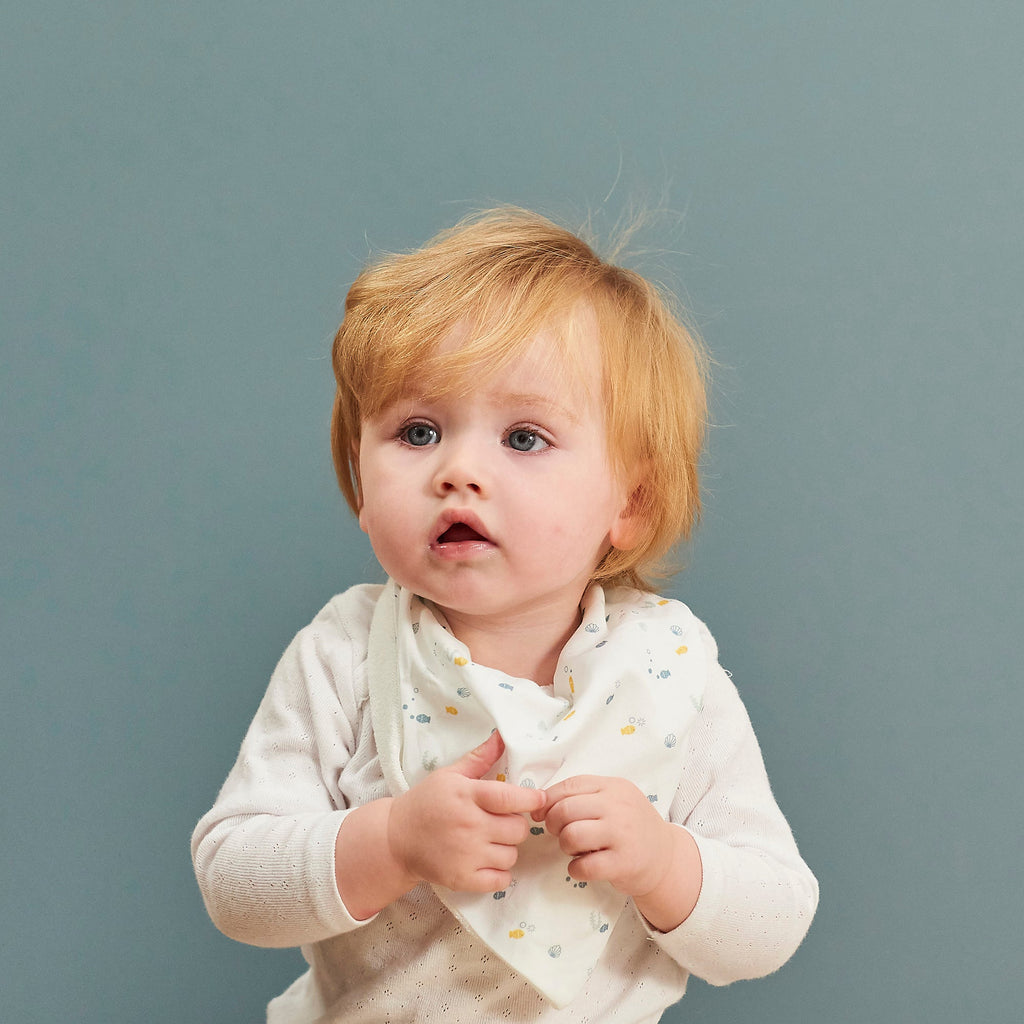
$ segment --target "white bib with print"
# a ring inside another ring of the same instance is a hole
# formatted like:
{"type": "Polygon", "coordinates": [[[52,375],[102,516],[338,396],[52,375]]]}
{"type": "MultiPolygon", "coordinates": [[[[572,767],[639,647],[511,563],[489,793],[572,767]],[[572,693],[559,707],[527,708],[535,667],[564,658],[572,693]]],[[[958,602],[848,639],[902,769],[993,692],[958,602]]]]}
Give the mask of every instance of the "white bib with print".
{"type": "MultiPolygon", "coordinates": [[[[453,763],[498,729],[505,743],[505,754],[490,775],[523,787],[545,788],[577,774],[616,776],[632,780],[666,819],[681,773],[682,740],[701,705],[708,666],[696,619],[685,605],[632,590],[589,587],[581,603],[582,623],[562,650],[551,689],[472,662],[469,649],[448,632],[438,611],[391,580],[378,600],[371,627],[368,664],[372,723],[384,777],[394,795],[403,793],[437,767],[453,763]]],[[[566,1005],[585,984],[628,900],[607,882],[575,882],[567,873],[568,858],[542,824],[532,823],[531,834],[521,845],[508,889],[491,894],[457,892],[435,885],[436,894],[460,921],[558,1007],[566,1005]]]]}

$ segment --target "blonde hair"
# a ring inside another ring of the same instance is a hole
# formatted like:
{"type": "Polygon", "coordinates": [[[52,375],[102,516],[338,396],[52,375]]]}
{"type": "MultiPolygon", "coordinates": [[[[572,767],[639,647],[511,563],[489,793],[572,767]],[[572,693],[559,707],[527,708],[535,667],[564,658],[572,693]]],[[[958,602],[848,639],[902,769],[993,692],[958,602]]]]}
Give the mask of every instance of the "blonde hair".
{"type": "Polygon", "coordinates": [[[353,511],[359,511],[358,448],[361,424],[413,390],[430,395],[468,391],[524,353],[542,329],[554,335],[565,373],[576,364],[574,313],[588,307],[596,321],[603,360],[603,400],[613,472],[632,488],[629,510],[639,527],[635,547],[610,550],[593,572],[591,581],[653,590],[650,580],[670,573],[664,558],[695,526],[700,510],[698,466],[706,428],[706,359],[700,342],[668,297],[638,274],[603,260],[578,236],[529,211],[504,207],[467,218],[414,252],[388,256],[363,271],[348,291],[344,317],[333,342],[333,363],[337,386],[332,419],[332,450],[340,488],[353,511]],[[467,324],[465,345],[441,347],[446,336],[467,324]]]}

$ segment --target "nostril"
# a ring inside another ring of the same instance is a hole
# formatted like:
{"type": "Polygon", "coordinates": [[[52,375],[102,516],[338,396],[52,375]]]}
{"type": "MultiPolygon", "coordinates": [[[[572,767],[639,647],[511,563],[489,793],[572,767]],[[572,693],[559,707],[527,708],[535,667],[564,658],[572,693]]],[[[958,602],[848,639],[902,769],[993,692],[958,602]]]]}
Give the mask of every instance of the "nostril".
{"type": "Polygon", "coordinates": [[[459,492],[472,493],[478,495],[482,494],[484,489],[476,474],[467,467],[457,465],[447,465],[439,470],[433,481],[436,493],[443,494],[450,494],[459,492]]]}
{"type": "Polygon", "coordinates": [[[449,477],[443,477],[438,482],[439,489],[443,493],[450,493],[462,490],[469,491],[476,494],[482,494],[482,489],[481,485],[473,481],[469,480],[460,481],[449,477]]]}

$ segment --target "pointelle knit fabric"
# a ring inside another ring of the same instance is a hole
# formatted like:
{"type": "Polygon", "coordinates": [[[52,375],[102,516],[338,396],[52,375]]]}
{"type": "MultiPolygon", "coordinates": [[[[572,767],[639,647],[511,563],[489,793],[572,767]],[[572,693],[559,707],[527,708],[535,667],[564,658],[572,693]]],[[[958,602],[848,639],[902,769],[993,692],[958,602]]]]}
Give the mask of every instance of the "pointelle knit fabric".
{"type": "Polygon", "coordinates": [[[445,1018],[447,1024],[484,1021],[651,1024],[684,993],[691,972],[715,985],[771,973],[790,957],[804,937],[817,905],[817,886],[772,795],[756,739],[734,685],[717,663],[717,648],[703,624],[693,621],[706,661],[702,703],[678,748],[678,777],[668,797],[668,820],[691,831],[700,851],[704,876],[698,903],[688,919],[668,934],[651,929],[629,900],[609,932],[607,944],[582,987],[566,1006],[557,1007],[456,917],[428,885],[420,885],[367,921],[353,919],[339,896],[334,872],[334,842],[349,810],[389,794],[370,712],[368,649],[371,620],[383,588],[364,584],[335,597],[295,639],[281,658],[220,795],[193,833],[193,858],[204,901],[215,924],[229,936],[258,946],[300,946],[309,969],[268,1007],[268,1024],[416,1022],[445,1018]]]}

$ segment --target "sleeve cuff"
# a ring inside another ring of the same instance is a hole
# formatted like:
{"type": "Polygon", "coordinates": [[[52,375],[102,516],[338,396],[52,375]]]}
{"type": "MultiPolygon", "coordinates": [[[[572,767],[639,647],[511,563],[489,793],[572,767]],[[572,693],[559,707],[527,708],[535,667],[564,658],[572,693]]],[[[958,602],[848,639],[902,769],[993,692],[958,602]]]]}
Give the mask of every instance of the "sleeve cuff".
{"type": "Polygon", "coordinates": [[[687,830],[696,843],[701,857],[702,875],[701,888],[696,904],[688,917],[674,929],[665,933],[655,929],[641,915],[641,919],[649,937],[668,952],[680,963],[686,964],[686,951],[712,941],[720,910],[724,901],[724,878],[719,859],[715,855],[710,843],[703,837],[687,830]]]}
{"type": "Polygon", "coordinates": [[[334,935],[354,930],[373,921],[377,915],[358,920],[352,916],[345,904],[338,889],[335,865],[335,844],[340,827],[350,811],[343,810],[325,816],[310,837],[310,878],[323,880],[311,894],[317,919],[328,934],[334,935]]]}

